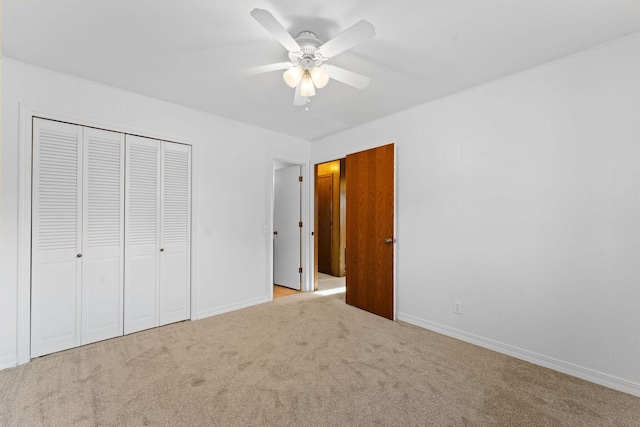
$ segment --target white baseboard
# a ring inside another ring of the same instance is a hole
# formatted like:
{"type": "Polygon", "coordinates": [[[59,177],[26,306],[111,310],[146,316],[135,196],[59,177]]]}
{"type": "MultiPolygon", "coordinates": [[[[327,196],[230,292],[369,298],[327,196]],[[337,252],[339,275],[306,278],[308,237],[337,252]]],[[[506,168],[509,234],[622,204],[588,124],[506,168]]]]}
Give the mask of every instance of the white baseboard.
{"type": "Polygon", "coordinates": [[[211,309],[200,311],[197,314],[197,319],[202,319],[213,316],[237,310],[260,304],[265,303],[270,301],[268,297],[259,297],[224,306],[218,307],[211,309]]]}
{"type": "Polygon", "coordinates": [[[3,370],[9,368],[16,367],[17,365],[17,358],[15,357],[7,357],[3,359],[0,359],[0,370],[3,370]]]}
{"type": "Polygon", "coordinates": [[[640,397],[640,384],[579,366],[503,343],[453,328],[432,322],[403,313],[397,313],[397,319],[441,334],[526,361],[610,388],[640,397]]]}

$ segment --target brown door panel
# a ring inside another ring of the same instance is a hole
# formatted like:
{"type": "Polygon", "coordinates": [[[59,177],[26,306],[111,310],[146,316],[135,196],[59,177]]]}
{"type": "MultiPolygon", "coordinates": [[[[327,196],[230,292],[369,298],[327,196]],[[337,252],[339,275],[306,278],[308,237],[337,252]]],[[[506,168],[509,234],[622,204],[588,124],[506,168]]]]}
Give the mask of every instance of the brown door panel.
{"type": "Polygon", "coordinates": [[[333,175],[323,175],[317,177],[318,193],[318,271],[327,274],[333,274],[332,265],[332,233],[333,203],[333,175]]]}
{"type": "Polygon", "coordinates": [[[394,144],[348,155],[346,161],[347,208],[346,221],[346,243],[347,251],[346,262],[347,280],[346,303],[390,319],[394,318],[393,279],[394,236],[393,234],[394,216],[394,144]]]}

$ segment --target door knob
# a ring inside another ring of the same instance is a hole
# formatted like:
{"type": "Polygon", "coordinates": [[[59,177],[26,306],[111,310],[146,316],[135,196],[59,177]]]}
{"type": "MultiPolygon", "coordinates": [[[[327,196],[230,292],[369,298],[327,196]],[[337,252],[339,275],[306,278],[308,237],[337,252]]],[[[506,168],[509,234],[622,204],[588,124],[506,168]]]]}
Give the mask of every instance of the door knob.
{"type": "Polygon", "coordinates": [[[385,241],[386,244],[392,244],[394,240],[393,238],[386,238],[385,241]]]}
{"type": "Polygon", "coordinates": [[[164,252],[164,248],[162,248],[161,247],[160,252],[164,252]]]}
{"type": "Polygon", "coordinates": [[[276,231],[274,231],[273,234],[276,235],[279,233],[276,231]]]}
{"type": "Polygon", "coordinates": [[[77,255],[78,258],[82,257],[82,255],[83,254],[79,253],[77,255]]]}

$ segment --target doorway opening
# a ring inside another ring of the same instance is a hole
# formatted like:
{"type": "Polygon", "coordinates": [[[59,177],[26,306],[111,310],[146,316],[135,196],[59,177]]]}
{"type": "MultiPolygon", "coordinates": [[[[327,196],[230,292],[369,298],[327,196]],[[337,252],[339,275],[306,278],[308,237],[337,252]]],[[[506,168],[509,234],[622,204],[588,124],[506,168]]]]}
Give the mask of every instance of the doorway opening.
{"type": "Polygon", "coordinates": [[[345,303],[388,319],[395,320],[395,290],[394,286],[395,270],[395,146],[394,143],[346,155],[346,159],[316,165],[314,187],[314,231],[317,237],[314,241],[314,285],[317,290],[324,286],[325,280],[332,277],[339,278],[344,274],[345,280],[345,303]],[[328,271],[331,277],[322,276],[323,270],[328,271]],[[344,270],[340,268],[341,257],[344,261],[344,270]],[[336,176],[338,189],[335,183],[336,176]]]}
{"type": "Polygon", "coordinates": [[[346,159],[343,158],[319,164],[315,166],[315,256],[315,280],[314,290],[319,293],[325,295],[336,293],[344,293],[346,288],[346,159]]]}

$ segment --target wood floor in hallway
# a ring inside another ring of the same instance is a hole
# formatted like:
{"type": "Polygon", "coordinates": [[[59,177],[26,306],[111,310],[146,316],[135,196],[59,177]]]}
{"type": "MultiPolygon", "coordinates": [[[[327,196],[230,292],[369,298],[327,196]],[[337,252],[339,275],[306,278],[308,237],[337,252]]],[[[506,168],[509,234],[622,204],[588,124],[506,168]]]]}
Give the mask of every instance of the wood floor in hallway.
{"type": "Polygon", "coordinates": [[[300,292],[300,291],[293,289],[277,285],[274,285],[273,294],[274,299],[277,298],[293,294],[300,292]]]}

